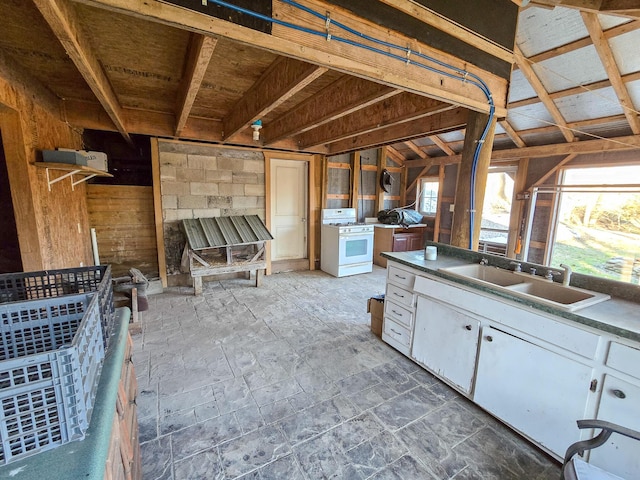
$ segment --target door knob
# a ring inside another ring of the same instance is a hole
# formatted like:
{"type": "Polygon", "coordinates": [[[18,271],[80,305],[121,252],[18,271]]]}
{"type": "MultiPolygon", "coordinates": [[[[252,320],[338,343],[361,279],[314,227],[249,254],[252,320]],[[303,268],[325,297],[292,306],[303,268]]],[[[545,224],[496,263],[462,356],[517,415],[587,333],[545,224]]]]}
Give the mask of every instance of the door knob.
{"type": "Polygon", "coordinates": [[[493,341],[493,337],[489,335],[487,337],[486,335],[486,339],[488,342],[492,342],[493,341]]]}

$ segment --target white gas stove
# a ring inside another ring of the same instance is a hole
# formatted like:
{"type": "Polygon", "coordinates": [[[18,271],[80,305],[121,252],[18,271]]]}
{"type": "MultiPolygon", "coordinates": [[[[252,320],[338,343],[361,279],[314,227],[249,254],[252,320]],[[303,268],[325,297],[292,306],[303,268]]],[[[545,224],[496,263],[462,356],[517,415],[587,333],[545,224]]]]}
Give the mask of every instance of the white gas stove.
{"type": "Polygon", "coordinates": [[[373,244],[374,226],[370,224],[362,224],[357,222],[355,209],[350,208],[342,209],[323,209],[321,220],[321,269],[329,274],[339,277],[363,273],[372,272],[373,244]]]}

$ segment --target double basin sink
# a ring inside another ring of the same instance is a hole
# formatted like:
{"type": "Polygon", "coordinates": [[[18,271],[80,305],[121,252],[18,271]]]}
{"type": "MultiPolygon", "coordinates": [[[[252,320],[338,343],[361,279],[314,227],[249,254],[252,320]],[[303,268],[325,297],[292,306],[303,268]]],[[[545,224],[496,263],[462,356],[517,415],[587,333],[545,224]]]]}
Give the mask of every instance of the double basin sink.
{"type": "Polygon", "coordinates": [[[454,267],[440,268],[439,271],[480,285],[484,285],[527,300],[531,300],[566,311],[575,311],[601,302],[610,299],[609,295],[556,283],[538,276],[498,268],[480,264],[473,264],[454,267]]]}

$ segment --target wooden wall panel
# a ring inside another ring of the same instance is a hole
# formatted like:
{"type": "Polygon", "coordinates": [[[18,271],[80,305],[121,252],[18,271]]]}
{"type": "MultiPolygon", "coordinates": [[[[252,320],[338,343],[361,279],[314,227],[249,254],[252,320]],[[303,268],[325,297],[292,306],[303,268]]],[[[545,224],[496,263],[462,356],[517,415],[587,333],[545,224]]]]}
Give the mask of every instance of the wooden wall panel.
{"type": "Polygon", "coordinates": [[[158,276],[158,260],[152,187],[109,185],[87,185],[87,207],[90,227],[95,228],[101,264],[112,264],[113,276],[125,276],[132,267],[140,270],[149,278],[158,276]]]}
{"type": "Polygon", "coordinates": [[[84,184],[72,190],[69,180],[54,184],[51,193],[47,187],[45,171],[31,164],[40,159],[41,149],[53,149],[57,147],[81,148],[80,133],[59,119],[59,112],[55,111],[56,103],[33,87],[33,83],[8,75],[0,61],[0,128],[2,132],[21,255],[24,271],[73,267],[92,264],[91,246],[86,208],[84,184]]]}

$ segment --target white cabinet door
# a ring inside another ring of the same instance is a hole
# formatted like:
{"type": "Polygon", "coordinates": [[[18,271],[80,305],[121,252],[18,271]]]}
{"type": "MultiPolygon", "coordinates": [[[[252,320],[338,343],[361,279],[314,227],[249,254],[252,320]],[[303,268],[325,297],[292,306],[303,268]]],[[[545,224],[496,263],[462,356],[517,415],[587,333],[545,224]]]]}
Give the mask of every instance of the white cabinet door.
{"type": "Polygon", "coordinates": [[[418,295],[416,310],[414,336],[411,357],[436,374],[447,379],[465,393],[470,393],[475,369],[480,322],[459,311],[431,299],[418,295]]]}
{"type": "MultiPolygon", "coordinates": [[[[603,386],[597,418],[603,420],[618,424],[631,429],[640,430],[640,386],[629,383],[610,375],[606,375],[603,386]]],[[[606,444],[591,451],[590,462],[625,479],[637,478],[640,471],[640,442],[618,435],[614,433],[606,444]]]]}
{"type": "Polygon", "coordinates": [[[581,438],[575,421],[584,418],[593,368],[491,327],[484,327],[482,333],[474,397],[476,403],[557,455],[563,457],[569,445],[581,438]]]}

